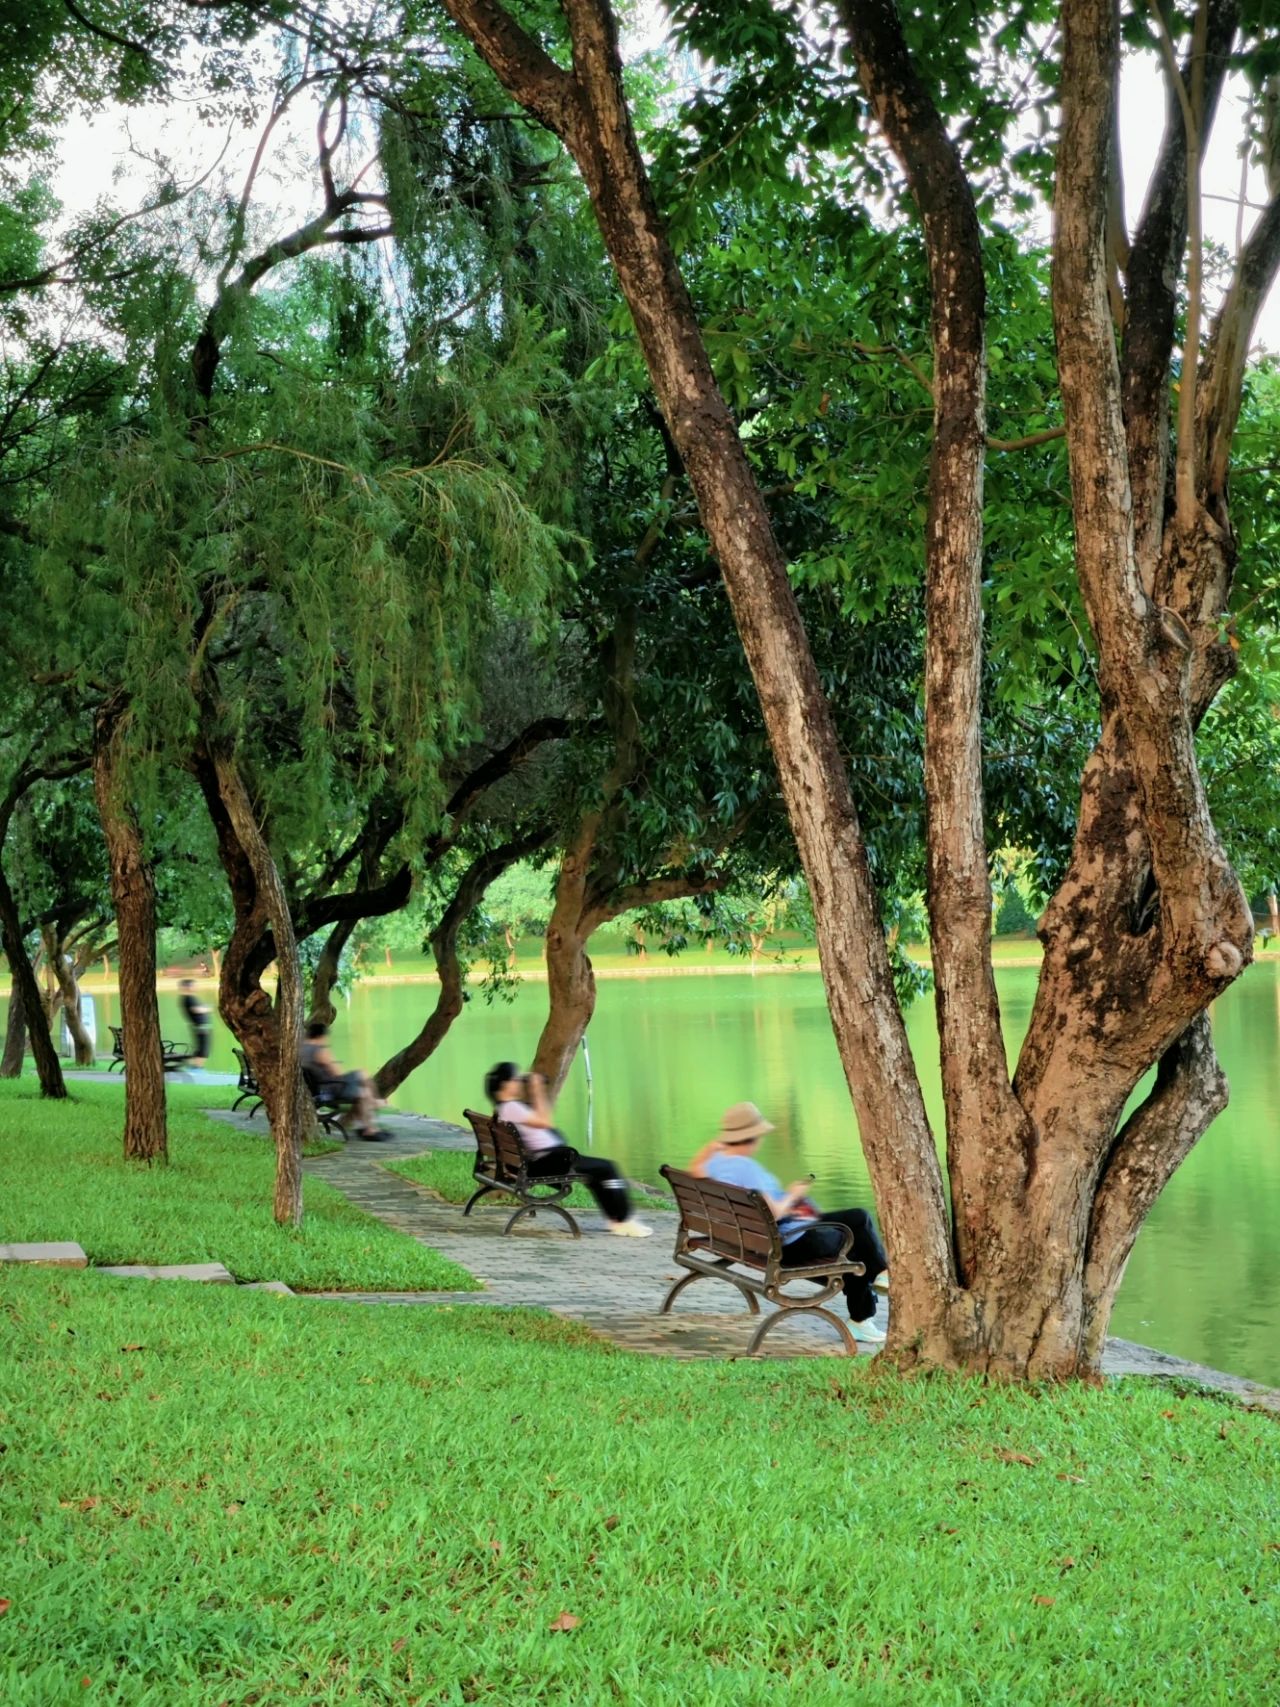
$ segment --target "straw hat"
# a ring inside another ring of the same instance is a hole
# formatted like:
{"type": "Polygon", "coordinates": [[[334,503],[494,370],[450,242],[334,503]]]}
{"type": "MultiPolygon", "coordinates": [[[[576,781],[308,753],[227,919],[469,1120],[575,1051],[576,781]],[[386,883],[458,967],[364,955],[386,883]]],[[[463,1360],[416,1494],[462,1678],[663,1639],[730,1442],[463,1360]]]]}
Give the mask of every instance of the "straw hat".
{"type": "Polygon", "coordinates": [[[734,1105],[725,1111],[717,1137],[721,1144],[741,1144],[774,1130],[774,1125],[765,1119],[754,1103],[746,1101],[734,1105]]]}

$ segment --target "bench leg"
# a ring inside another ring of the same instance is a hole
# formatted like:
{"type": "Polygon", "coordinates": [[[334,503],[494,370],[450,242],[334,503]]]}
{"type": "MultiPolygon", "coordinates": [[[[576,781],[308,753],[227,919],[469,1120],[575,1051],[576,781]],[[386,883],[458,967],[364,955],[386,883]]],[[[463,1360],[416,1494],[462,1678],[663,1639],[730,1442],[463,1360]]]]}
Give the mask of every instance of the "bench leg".
{"type": "Polygon", "coordinates": [[[848,1355],[858,1356],[856,1343],[846,1323],[833,1313],[819,1305],[811,1305],[795,1310],[781,1309],[766,1316],[755,1332],[749,1345],[747,1355],[753,1357],[760,1355],[759,1348],[766,1333],[778,1322],[793,1314],[821,1316],[836,1328],[844,1341],[848,1355]]]}
{"type": "Polygon", "coordinates": [[[581,1237],[579,1225],[571,1214],[556,1203],[548,1202],[525,1203],[515,1211],[509,1219],[504,1229],[504,1236],[510,1234],[517,1221],[527,1215],[533,1218],[539,1210],[547,1210],[560,1216],[568,1226],[572,1235],[576,1239],[581,1237]]]}
{"type": "Polygon", "coordinates": [[[754,1316],[760,1314],[760,1307],[756,1296],[749,1290],[738,1285],[732,1276],[703,1274],[696,1272],[689,1272],[673,1285],[660,1308],[659,1314],[669,1313],[672,1305],[679,1294],[694,1281],[700,1279],[724,1279],[734,1286],[747,1303],[749,1313],[754,1316]]]}
{"type": "Polygon", "coordinates": [[[462,1211],[464,1217],[469,1216],[473,1206],[486,1196],[496,1192],[499,1188],[486,1183],[477,1189],[468,1200],[462,1211]]]}

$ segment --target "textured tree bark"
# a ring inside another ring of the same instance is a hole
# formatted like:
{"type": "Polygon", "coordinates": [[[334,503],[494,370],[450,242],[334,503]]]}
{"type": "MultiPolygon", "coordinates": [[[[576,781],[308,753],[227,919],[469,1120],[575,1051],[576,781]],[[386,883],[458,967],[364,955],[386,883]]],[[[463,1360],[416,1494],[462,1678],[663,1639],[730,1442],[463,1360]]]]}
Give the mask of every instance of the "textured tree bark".
{"type": "Polygon", "coordinates": [[[0,1078],[13,1079],[21,1076],[25,1052],[27,1032],[22,987],[16,978],[11,978],[11,992],[6,1021],[6,1032],[3,1054],[0,1058],[0,1078]]]}
{"type": "Polygon", "coordinates": [[[941,115],[912,67],[893,0],[845,0],[840,8],[875,117],[901,164],[920,213],[930,274],[934,409],[926,530],[925,775],[927,818],[927,886],[958,1280],[972,1292],[980,1292],[987,1274],[999,1272],[1021,1239],[1018,1206],[1027,1182],[1030,1123],[1011,1090],[990,950],[992,905],[984,822],[981,747],[983,480],[985,452],[985,287],[980,232],[972,191],[941,115]]]}
{"type": "Polygon", "coordinates": [[[51,944],[46,946],[60,995],[60,1003],[72,1041],[76,1068],[92,1068],[94,1064],[93,1044],[80,1016],[80,991],[75,968],[68,955],[61,934],[55,925],[51,944]]]}
{"type": "MultiPolygon", "coordinates": [[[[47,1014],[32,964],[26,950],[24,934],[16,902],[3,867],[3,847],[12,811],[26,784],[18,781],[0,808],[0,937],[9,967],[13,999],[19,1000],[25,1017],[42,1096],[53,1099],[64,1098],[67,1094],[61,1066],[51,1037],[47,1014]]],[[[19,1053],[14,1077],[21,1075],[22,1059],[19,1053]]]]}
{"type": "MultiPolygon", "coordinates": [[[[16,904],[4,872],[0,867],[0,921],[6,958],[10,969],[11,986],[20,998],[42,1096],[52,1099],[64,1098],[67,1094],[60,1061],[53,1043],[46,1013],[35,974],[25,948],[16,904]]],[[[15,1076],[20,1076],[22,1063],[20,1058],[15,1076]]]]}
{"type": "Polygon", "coordinates": [[[481,854],[470,864],[432,933],[430,941],[440,987],[434,1009],[415,1038],[385,1062],[374,1077],[379,1095],[386,1097],[437,1050],[466,1002],[464,972],[457,945],[460,931],[488,888],[510,866],[546,844],[550,832],[541,828],[527,836],[481,854]]]}
{"type": "Polygon", "coordinates": [[[562,138],[578,164],[635,324],[657,399],[690,478],[703,522],[717,557],[758,695],[813,901],[827,998],[898,1287],[921,1307],[894,1311],[891,1344],[912,1340],[925,1356],[950,1356],[946,1317],[966,1299],[956,1286],[941,1173],[893,984],[863,838],[833,723],[780,551],[730,412],[718,390],[689,297],[657,212],[625,103],[614,21],[599,0],[565,0],[572,33],[574,72],[566,74],[500,8],[486,0],[446,0],[447,8],[515,97],[562,138]]]}
{"type": "Polygon", "coordinates": [[[148,1162],[167,1161],[166,1095],[156,987],[154,878],[133,808],[126,795],[119,771],[119,708],[112,706],[101,712],[96,722],[93,775],[96,801],[108,855],[111,894],[117,925],[117,957],[121,1020],[126,1050],[124,1152],[126,1158],[148,1162]]]}
{"type": "Polygon", "coordinates": [[[219,986],[219,1012],[247,1054],[262,1092],[276,1151],[273,1215],[279,1225],[302,1225],[301,1145],[314,1127],[313,1109],[302,1080],[299,1060],[303,999],[299,960],[283,886],[238,769],[229,756],[205,748],[196,754],[195,770],[217,837],[220,857],[232,896],[235,926],[223,957],[219,986]],[[269,931],[275,944],[278,985],[275,1006],[260,983],[256,960],[258,946],[269,931]]]}
{"type": "MultiPolygon", "coordinates": [[[[934,291],[935,423],[928,544],[928,746],[929,864],[955,1223],[953,1248],[939,1172],[892,990],[857,818],[781,558],[731,419],[716,391],[691,307],[653,205],[623,99],[614,27],[606,0],[562,0],[572,36],[572,72],[558,67],[494,0],[445,1],[512,95],[563,140],[580,167],[636,326],[656,395],[688,471],[723,574],[762,707],[815,909],[827,995],[895,1268],[891,1352],[1020,1377],[1096,1374],[1114,1291],[1141,1217],[1226,1096],[1202,1014],[1251,953],[1252,920],[1211,824],[1195,760],[1194,728],[1232,666],[1221,632],[1236,551],[1226,508],[1225,472],[1245,355],[1262,292],[1280,264],[1280,197],[1257,224],[1211,339],[1198,388],[1199,483],[1195,511],[1166,526],[1169,392],[1177,284],[1186,238],[1187,137],[1170,131],[1132,254],[1123,377],[1112,318],[1125,243],[1108,177],[1119,42],[1116,0],[1064,0],[1054,302],[1076,525],[1077,571],[1098,650],[1103,731],[1085,773],[1073,863],[1041,926],[1047,953],[1030,1032],[1010,1088],[985,937],[988,907],[977,723],[982,406],[982,281],[969,192],[944,129],[913,73],[888,0],[845,7],[867,90],[920,203],[934,291]],[[1121,1129],[1122,1109],[1144,1071],[1159,1062],[1155,1090],[1121,1129]]],[[[1235,0],[1207,0],[1203,132],[1216,99],[1236,18],[1235,0]]]]}

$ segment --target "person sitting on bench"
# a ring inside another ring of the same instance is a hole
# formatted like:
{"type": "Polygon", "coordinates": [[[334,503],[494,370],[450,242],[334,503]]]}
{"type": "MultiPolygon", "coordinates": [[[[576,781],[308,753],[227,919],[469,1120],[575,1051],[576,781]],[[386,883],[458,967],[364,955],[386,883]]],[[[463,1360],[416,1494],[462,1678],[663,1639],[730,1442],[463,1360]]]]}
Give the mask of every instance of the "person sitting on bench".
{"type": "Polygon", "coordinates": [[[360,1138],[370,1141],[384,1140],[390,1135],[376,1124],[376,1110],[380,1103],[369,1076],[360,1070],[344,1071],[331,1053],[328,1026],[321,1022],[315,1021],[307,1023],[300,1053],[301,1068],[314,1082],[319,1100],[350,1107],[356,1120],[360,1138]]]}
{"type": "Polygon", "coordinates": [[[195,981],[187,976],[179,981],[179,1005],[191,1029],[193,1037],[193,1048],[187,1059],[188,1064],[196,1068],[205,1068],[211,1050],[212,1036],[211,1009],[195,995],[195,981]]]}
{"type": "MultiPolygon", "coordinates": [[[[485,1077],[485,1092],[495,1109],[495,1117],[515,1126],[529,1161],[529,1174],[563,1174],[568,1146],[560,1132],[554,1127],[544,1077],[536,1073],[522,1074],[516,1062],[499,1062],[485,1077]]],[[[609,1231],[622,1236],[649,1237],[653,1228],[633,1218],[628,1191],[613,1162],[601,1157],[579,1155],[571,1172],[587,1187],[609,1224],[609,1231]]]]}
{"type": "Polygon", "coordinates": [[[864,1276],[845,1275],[843,1289],[854,1338],[867,1343],[880,1343],[886,1338],[875,1322],[875,1291],[887,1288],[886,1255],[871,1214],[858,1208],[823,1213],[809,1196],[810,1180],[799,1181],[786,1188],[754,1158],[763,1136],[774,1129],[752,1102],[741,1102],[725,1111],[718,1136],[692,1159],[687,1170],[695,1175],[760,1192],[777,1221],[783,1248],[782,1265],[810,1266],[839,1252],[845,1228],[855,1235],[848,1255],[865,1266],[864,1276]]]}

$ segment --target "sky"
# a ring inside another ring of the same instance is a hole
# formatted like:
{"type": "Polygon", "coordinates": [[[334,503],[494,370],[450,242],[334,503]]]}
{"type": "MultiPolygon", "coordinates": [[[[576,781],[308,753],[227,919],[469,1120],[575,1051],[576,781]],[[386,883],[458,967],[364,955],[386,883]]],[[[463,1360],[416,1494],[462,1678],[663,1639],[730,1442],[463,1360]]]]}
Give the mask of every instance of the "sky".
{"type": "MultiPolygon", "coordinates": [[[[237,190],[258,135],[256,123],[228,137],[199,123],[193,107],[174,106],[161,113],[135,112],[126,125],[118,114],[72,121],[64,133],[61,169],[54,188],[70,214],[89,209],[101,195],[135,205],[144,199],[150,168],[131,148],[170,153],[187,167],[190,182],[211,166],[229,140],[224,163],[237,190]]],[[[1161,73],[1149,59],[1129,60],[1123,72],[1121,90],[1121,148],[1129,228],[1138,218],[1164,127],[1165,93],[1161,73]]],[[[1238,141],[1242,127],[1242,90],[1227,86],[1203,168],[1203,226],[1206,239],[1235,251],[1241,175],[1238,141]]],[[[315,109],[300,103],[293,129],[281,126],[280,152],[266,164],[260,183],[278,210],[281,229],[286,229],[313,210],[315,109]]],[[[1256,344],[1280,353],[1280,288],[1274,286],[1257,325],[1256,344]]],[[[631,40],[637,53],[662,45],[661,12],[653,0],[644,0],[640,25],[631,40]]],[[[1262,172],[1254,166],[1246,184],[1245,237],[1267,195],[1262,172]]],[[[1049,235],[1046,211],[1043,236],[1049,235]]]]}

